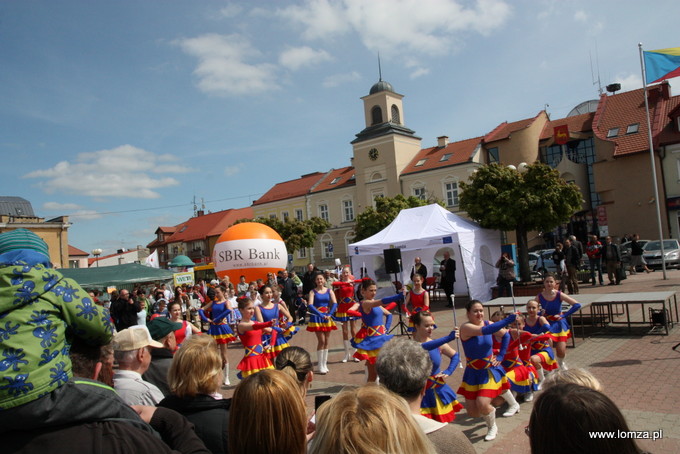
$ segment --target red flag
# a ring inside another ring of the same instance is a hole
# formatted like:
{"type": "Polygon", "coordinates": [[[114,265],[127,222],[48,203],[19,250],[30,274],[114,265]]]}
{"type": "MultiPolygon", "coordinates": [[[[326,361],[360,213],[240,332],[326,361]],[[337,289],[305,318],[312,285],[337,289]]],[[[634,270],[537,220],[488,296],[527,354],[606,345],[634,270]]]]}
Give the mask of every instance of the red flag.
{"type": "Polygon", "coordinates": [[[554,128],[554,140],[555,144],[561,145],[566,144],[569,140],[569,132],[568,125],[564,125],[558,126],[554,128]]]}

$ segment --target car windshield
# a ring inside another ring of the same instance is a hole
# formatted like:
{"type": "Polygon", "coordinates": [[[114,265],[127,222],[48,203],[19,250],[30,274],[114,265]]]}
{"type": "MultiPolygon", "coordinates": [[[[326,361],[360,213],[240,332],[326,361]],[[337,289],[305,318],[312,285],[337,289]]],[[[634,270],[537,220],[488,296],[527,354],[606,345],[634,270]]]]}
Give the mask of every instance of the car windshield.
{"type": "MultiPolygon", "coordinates": [[[[649,241],[643,248],[645,251],[660,250],[660,241],[657,240],[653,241],[649,241]]],[[[663,243],[664,250],[678,249],[679,248],[677,240],[664,240],[663,243]]]]}

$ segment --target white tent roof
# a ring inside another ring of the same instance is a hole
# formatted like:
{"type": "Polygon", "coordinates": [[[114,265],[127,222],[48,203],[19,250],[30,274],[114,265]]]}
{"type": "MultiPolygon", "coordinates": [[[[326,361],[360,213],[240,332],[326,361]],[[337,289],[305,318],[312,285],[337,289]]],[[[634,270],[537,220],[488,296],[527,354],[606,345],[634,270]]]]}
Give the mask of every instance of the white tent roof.
{"type": "Polygon", "coordinates": [[[370,237],[356,243],[350,244],[351,254],[365,254],[382,253],[384,249],[392,247],[401,249],[403,251],[413,250],[438,244],[452,243],[452,235],[464,232],[472,232],[482,228],[475,223],[450,212],[437,204],[402,210],[399,214],[385,229],[370,237]]]}

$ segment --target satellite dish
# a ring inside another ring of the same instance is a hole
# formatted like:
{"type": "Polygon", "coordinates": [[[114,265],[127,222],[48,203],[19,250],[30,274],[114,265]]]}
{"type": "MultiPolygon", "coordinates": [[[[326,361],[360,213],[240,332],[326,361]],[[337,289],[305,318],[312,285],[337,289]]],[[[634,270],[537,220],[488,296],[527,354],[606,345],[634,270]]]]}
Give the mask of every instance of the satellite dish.
{"type": "Polygon", "coordinates": [[[599,101],[597,100],[589,100],[579,104],[570,111],[567,117],[570,117],[583,114],[596,112],[599,101]]]}

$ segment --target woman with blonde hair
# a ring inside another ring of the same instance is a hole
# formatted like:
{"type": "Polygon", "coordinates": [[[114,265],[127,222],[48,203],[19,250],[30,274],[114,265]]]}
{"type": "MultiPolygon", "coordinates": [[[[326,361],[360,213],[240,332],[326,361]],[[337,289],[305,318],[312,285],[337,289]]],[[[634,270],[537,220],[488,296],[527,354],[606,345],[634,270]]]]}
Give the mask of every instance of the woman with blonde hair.
{"type": "Polygon", "coordinates": [[[298,383],[283,371],[267,369],[244,378],[235,389],[232,400],[232,410],[237,417],[231,418],[229,425],[229,453],[234,454],[268,454],[273,453],[302,454],[306,453],[306,430],[307,424],[304,400],[298,390],[298,383]]]}
{"type": "Polygon", "coordinates": [[[183,346],[175,355],[168,374],[168,380],[171,394],[160,402],[159,406],[169,408],[178,412],[183,415],[194,424],[196,433],[212,453],[226,453],[228,449],[227,433],[229,418],[230,401],[224,399],[218,391],[221,385],[223,371],[222,366],[222,358],[216,342],[211,336],[195,336],[186,340],[183,346]]]}
{"type": "Polygon", "coordinates": [[[275,368],[282,371],[295,379],[299,386],[302,396],[305,397],[313,379],[313,366],[310,355],[305,349],[295,346],[286,348],[275,358],[275,368]]]}
{"type": "Polygon", "coordinates": [[[359,389],[345,388],[335,397],[324,403],[316,412],[316,431],[308,452],[310,454],[338,453],[355,454],[386,454],[435,453],[434,447],[412,417],[408,405],[405,400],[383,387],[374,385],[367,385],[359,389]]]}

